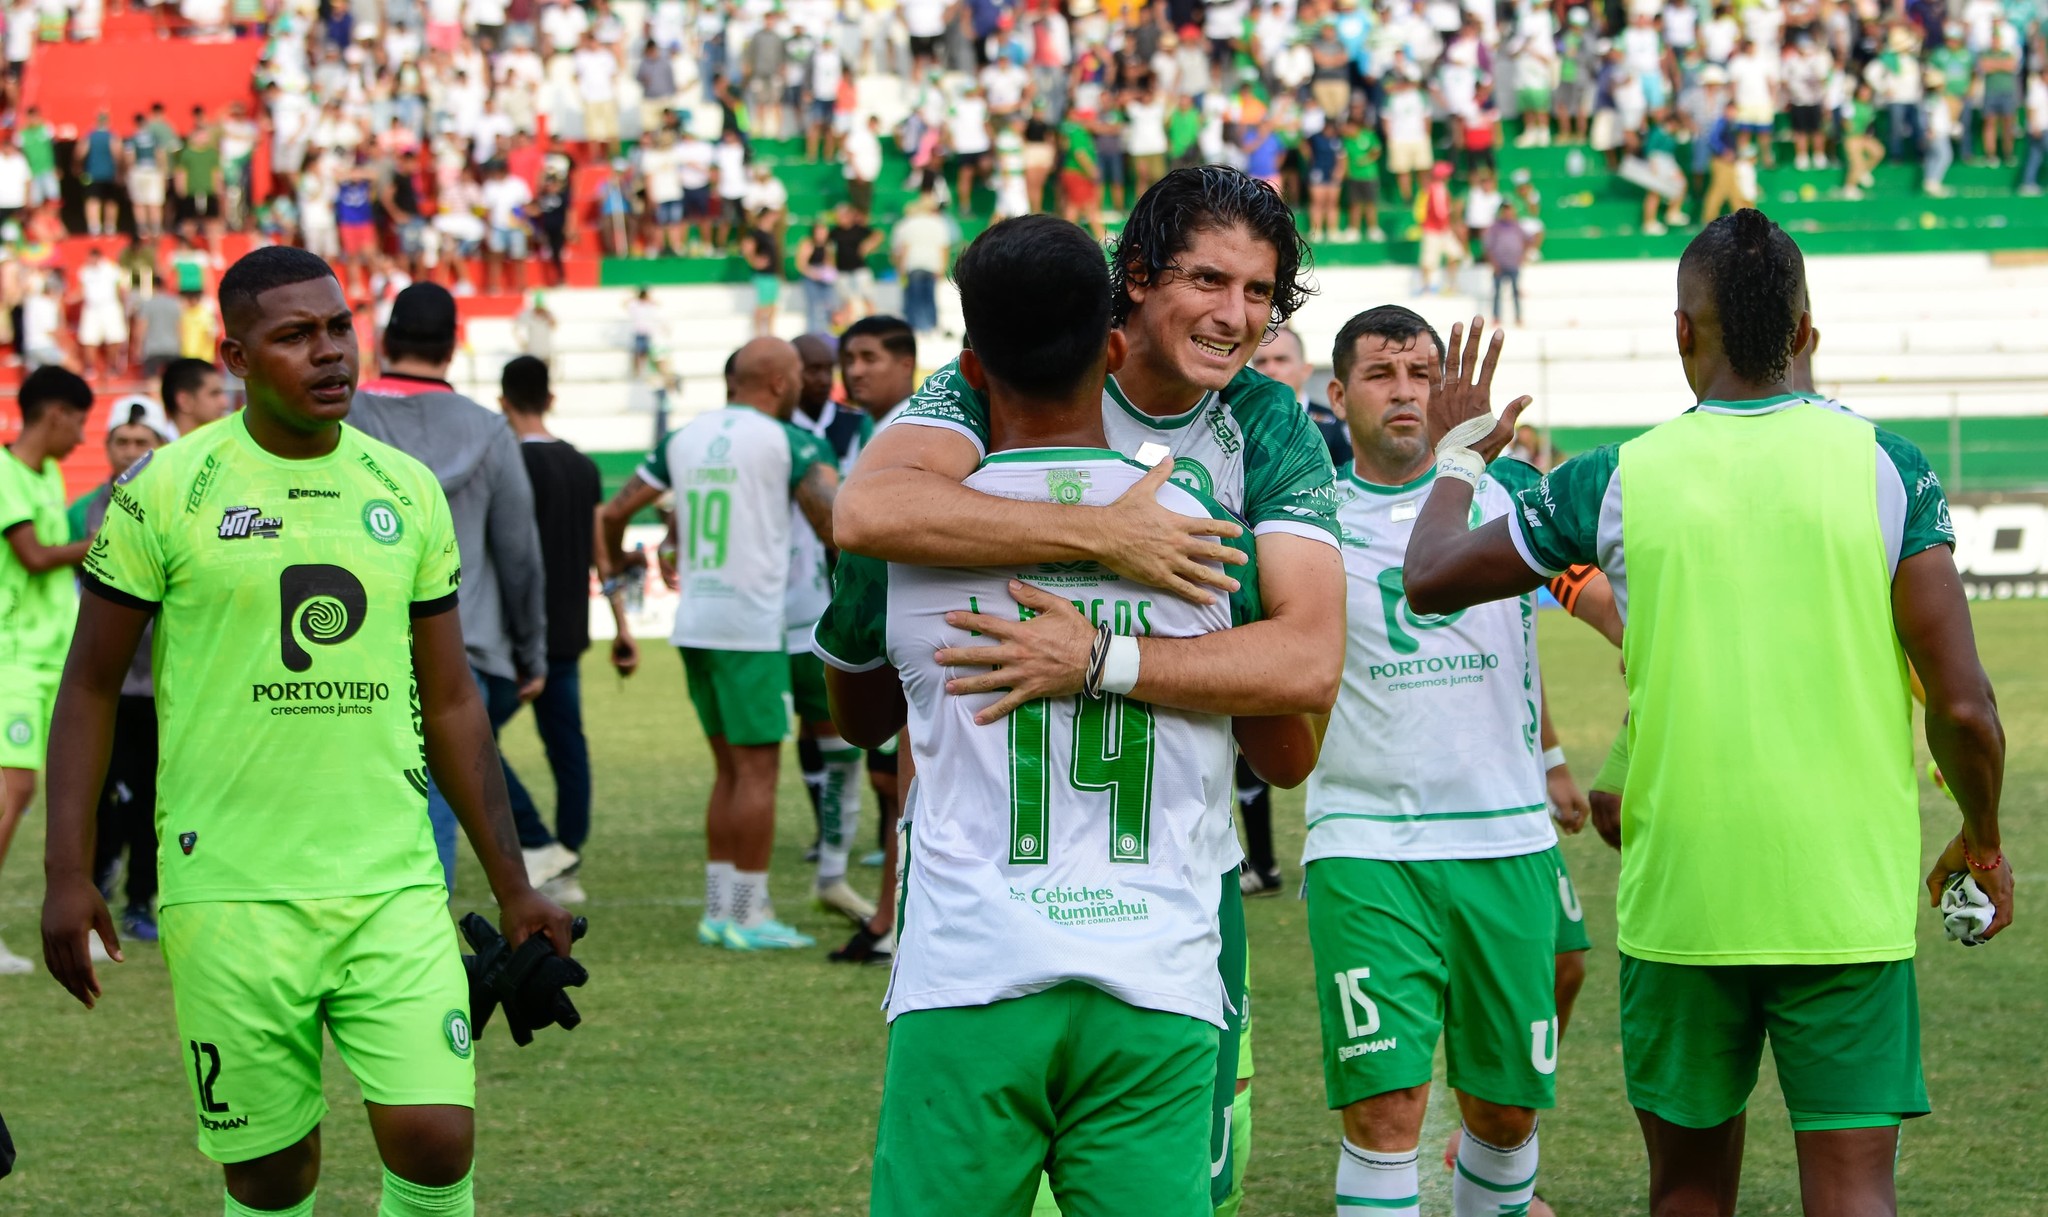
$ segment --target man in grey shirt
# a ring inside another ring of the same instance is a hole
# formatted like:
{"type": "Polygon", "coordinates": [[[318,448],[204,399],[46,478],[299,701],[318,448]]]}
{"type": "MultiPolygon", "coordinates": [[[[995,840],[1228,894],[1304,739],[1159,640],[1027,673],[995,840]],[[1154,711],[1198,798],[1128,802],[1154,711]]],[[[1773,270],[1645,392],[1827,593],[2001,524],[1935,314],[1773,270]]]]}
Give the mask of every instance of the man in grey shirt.
{"type": "MultiPolygon", "coordinates": [[[[547,667],[544,574],[531,488],[516,439],[500,416],[455,391],[445,378],[457,343],[457,306],[447,290],[433,283],[414,283],[397,295],[382,339],[384,374],[359,385],[347,421],[424,463],[439,479],[449,504],[461,560],[463,585],[458,607],[470,665],[482,692],[494,731],[543,689],[547,667]]],[[[437,788],[429,786],[428,804],[443,867],[452,891],[456,828],[453,812],[437,788]]],[[[532,810],[531,798],[508,765],[504,772],[512,805],[532,810]]],[[[543,883],[554,874],[531,875],[533,883],[543,883]]]]}

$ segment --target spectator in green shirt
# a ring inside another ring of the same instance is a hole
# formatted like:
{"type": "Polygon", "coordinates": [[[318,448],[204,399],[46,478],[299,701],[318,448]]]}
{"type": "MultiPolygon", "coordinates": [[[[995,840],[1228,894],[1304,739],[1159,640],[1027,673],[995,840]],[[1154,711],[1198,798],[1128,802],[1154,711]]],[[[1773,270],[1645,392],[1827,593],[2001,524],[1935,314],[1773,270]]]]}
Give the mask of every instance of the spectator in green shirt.
{"type": "Polygon", "coordinates": [[[1386,236],[1378,222],[1380,161],[1382,156],[1382,144],[1376,129],[1355,109],[1351,120],[1346,124],[1343,137],[1344,188],[1349,210],[1349,226],[1345,234],[1346,241],[1358,241],[1361,235],[1361,217],[1364,221],[1364,237],[1374,241],[1384,241],[1386,236]]]}
{"type": "Polygon", "coordinates": [[[221,155],[218,129],[206,120],[202,107],[194,106],[194,129],[174,157],[176,187],[180,201],[182,219],[203,221],[208,231],[210,243],[218,238],[223,180],[221,155]]]}
{"type": "Polygon", "coordinates": [[[1061,215],[1070,222],[1087,226],[1100,241],[1104,236],[1100,212],[1102,177],[1094,132],[1090,124],[1093,115],[1083,112],[1073,112],[1059,128],[1061,155],[1059,180],[1061,215]]]}
{"type": "Polygon", "coordinates": [[[30,167],[32,177],[30,196],[32,207],[60,198],[60,183],[57,171],[53,130],[36,105],[26,108],[24,123],[19,134],[19,146],[30,167]]]}

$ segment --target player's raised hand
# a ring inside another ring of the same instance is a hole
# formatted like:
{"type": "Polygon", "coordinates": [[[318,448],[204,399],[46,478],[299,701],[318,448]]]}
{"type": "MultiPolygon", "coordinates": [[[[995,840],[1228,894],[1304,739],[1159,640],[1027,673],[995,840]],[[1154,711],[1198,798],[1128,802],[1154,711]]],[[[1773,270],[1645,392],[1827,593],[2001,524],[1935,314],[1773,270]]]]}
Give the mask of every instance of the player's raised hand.
{"type": "MultiPolygon", "coordinates": [[[[1433,448],[1458,425],[1491,414],[1492,384],[1505,336],[1497,330],[1481,352],[1485,321],[1476,315],[1468,325],[1453,325],[1447,347],[1445,369],[1433,384],[1426,420],[1429,441],[1433,448]]],[[[1509,403],[1485,438],[1469,444],[1485,462],[1495,459],[1511,442],[1518,419],[1532,399],[1525,395],[1509,403]]]]}
{"type": "Polygon", "coordinates": [[[1156,495],[1174,471],[1172,460],[1163,459],[1107,507],[1088,513],[1099,529],[1092,551],[1097,560],[1123,577],[1164,590],[1193,603],[1206,605],[1215,602],[1210,587],[1228,592],[1237,590],[1237,581],[1209,564],[1236,565],[1246,562],[1244,554],[1220,544],[1215,538],[1235,538],[1244,531],[1236,522],[1181,515],[1159,504],[1156,495]]]}
{"type": "Polygon", "coordinates": [[[572,952],[574,916],[535,889],[528,887],[523,891],[500,901],[500,931],[514,950],[533,934],[545,934],[559,957],[569,957],[572,952]]]}
{"type": "Polygon", "coordinates": [[[45,964],[55,980],[89,1009],[94,1007],[101,991],[90,953],[89,936],[96,933],[111,959],[117,963],[124,962],[113,919],[102,895],[90,881],[81,876],[67,881],[53,879],[46,888],[42,925],[45,964]]]}
{"type": "Polygon", "coordinates": [[[1016,602],[1036,615],[1024,621],[984,613],[948,612],[947,624],[995,639],[993,644],[945,648],[936,652],[936,661],[943,666],[989,668],[986,672],[949,679],[945,690],[954,696],[1004,692],[1002,699],[976,714],[975,721],[983,726],[1000,720],[1018,707],[1040,698],[1070,695],[1081,692],[1097,630],[1068,600],[1012,579],[1008,588],[1016,602]]]}

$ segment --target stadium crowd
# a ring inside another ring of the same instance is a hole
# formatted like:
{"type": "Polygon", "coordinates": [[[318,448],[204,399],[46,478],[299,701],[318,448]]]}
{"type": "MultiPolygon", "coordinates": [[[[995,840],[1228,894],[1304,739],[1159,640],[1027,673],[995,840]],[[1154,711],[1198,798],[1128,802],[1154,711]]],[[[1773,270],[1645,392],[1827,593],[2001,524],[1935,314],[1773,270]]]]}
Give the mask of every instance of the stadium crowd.
{"type": "Polygon", "coordinates": [[[1308,219],[1312,240],[1347,241],[1419,233],[1426,282],[1438,265],[1484,257],[1512,296],[1520,263],[1540,250],[1542,197],[1527,181],[1499,173],[1499,147],[1575,145],[1569,166],[1591,177],[1613,172],[1644,189],[1643,230],[1704,220],[1758,198],[1757,171],[1781,163],[1839,173],[1839,195],[1857,198],[1880,160],[1919,162],[1925,192],[1940,196],[1951,163],[2009,165],[2017,193],[2035,195],[2048,145],[2048,68],[2040,7],[2026,0],[1910,4],[1621,0],[1595,5],[1333,0],[1156,0],[1152,4],[983,0],[611,5],[608,0],[377,0],[287,4],[193,0],[154,6],[165,33],[264,38],[251,106],[104,115],[85,131],[56,130],[19,97],[22,72],[40,42],[98,36],[102,7],[94,0],[17,0],[5,19],[13,129],[0,152],[0,228],[28,273],[0,279],[10,309],[38,296],[36,261],[65,227],[50,212],[60,197],[82,200],[72,219],[88,235],[126,231],[218,255],[224,230],[304,246],[345,266],[352,296],[390,295],[416,278],[489,293],[563,279],[563,257],[586,232],[611,256],[738,254],[765,277],[828,280],[844,270],[800,234],[842,198],[788,190],[778,166],[834,161],[861,222],[887,227],[874,201],[888,145],[951,220],[1049,210],[1101,231],[1170,166],[1228,163],[1276,186],[1308,219]]]}

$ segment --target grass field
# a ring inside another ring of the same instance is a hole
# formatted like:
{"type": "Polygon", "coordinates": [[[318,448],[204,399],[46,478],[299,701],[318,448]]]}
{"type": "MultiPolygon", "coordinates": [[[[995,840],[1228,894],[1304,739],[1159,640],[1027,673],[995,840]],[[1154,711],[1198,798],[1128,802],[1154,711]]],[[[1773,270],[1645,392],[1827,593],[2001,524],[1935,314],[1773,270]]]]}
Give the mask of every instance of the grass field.
{"type": "MultiPolygon", "coordinates": [[[[820,951],[785,957],[743,957],[697,947],[691,932],[702,888],[702,802],[709,764],[684,697],[679,663],[654,648],[646,671],[622,688],[594,654],[586,667],[585,705],[598,772],[596,834],[585,861],[592,932],[580,951],[595,978],[576,998],[587,1020],[577,1032],[549,1031],[520,1051],[496,1023],[480,1038],[479,1211],[492,1215],[862,1214],[886,1031],[877,1009],[885,974],[825,965],[820,951]]],[[[1907,1126],[1900,1163],[1901,1211],[2015,1217],[2048,1213],[2048,1173],[2031,1156],[2047,1136],[2048,949],[2034,919],[2047,834],[2037,813],[2048,790],[2048,604],[1979,605],[1980,644],[2000,693],[2012,755],[2005,792],[2006,847],[2022,873],[2020,924],[1990,949],[1968,953],[1941,940],[1932,914],[1922,914],[1919,974],[1932,1116],[1907,1126]]],[[[0,1103],[22,1152],[16,1176],[0,1182],[0,1214],[217,1214],[220,1174],[198,1155],[163,966],[154,949],[139,947],[107,976],[101,1009],[85,1013],[43,975],[0,981],[0,1103]]],[[[1303,907],[1292,898],[1253,902],[1250,911],[1258,1075],[1247,1215],[1329,1213],[1336,1124],[1323,1105],[1303,907]]],[[[1543,1192],[1565,1217],[1641,1212],[1646,1176],[1638,1132],[1624,1100],[1615,1020],[1614,857],[1589,833],[1565,844],[1597,947],[1558,1071],[1560,1106],[1544,1123],[1543,1192]]],[[[1542,645],[1555,717],[1583,781],[1598,764],[1621,714],[1613,653],[1587,630],[1547,614],[1542,645]]],[[[330,1051],[322,1212],[372,1212],[379,1174],[353,1084],[330,1051]]],[[[1768,1075],[1755,1100],[1742,1213],[1797,1213],[1797,1191],[1783,1109],[1768,1075]]],[[[774,886],[784,912],[828,944],[845,930],[807,908],[801,852],[810,830],[792,758],[787,764],[774,886]]],[[[19,952],[35,954],[42,830],[25,825],[0,892],[0,932],[19,952]]],[[[522,719],[507,731],[507,750],[538,791],[547,788],[536,740],[522,719]]],[[[1929,853],[1955,829],[1954,809],[1928,789],[1922,800],[1929,853]]],[[[1280,856],[1297,856],[1302,829],[1298,793],[1279,799],[1280,856]]],[[[1426,1212],[1448,1213],[1448,1184],[1425,1153],[1426,1212]]],[[[479,872],[465,864],[456,909],[489,906],[479,872]]],[[[1449,1104],[1434,1108],[1425,1145],[1440,1146],[1449,1104]]]]}

